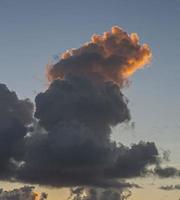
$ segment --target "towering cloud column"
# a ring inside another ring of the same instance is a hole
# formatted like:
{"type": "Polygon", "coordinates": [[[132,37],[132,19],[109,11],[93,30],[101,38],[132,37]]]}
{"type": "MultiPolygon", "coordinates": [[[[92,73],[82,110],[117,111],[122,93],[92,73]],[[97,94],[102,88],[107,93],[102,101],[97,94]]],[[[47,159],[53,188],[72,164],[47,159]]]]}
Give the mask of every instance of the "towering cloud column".
{"type": "Polygon", "coordinates": [[[18,176],[20,180],[48,185],[63,186],[76,186],[80,185],[87,186],[110,187],[119,188],[137,186],[120,180],[119,178],[133,177],[141,175],[147,166],[156,162],[156,157],[158,153],[154,143],[146,143],[142,142],[129,148],[122,145],[118,145],[110,139],[111,131],[111,127],[130,120],[130,113],[127,104],[129,103],[120,90],[127,82],[129,76],[149,62],[151,57],[151,51],[147,45],[140,45],[138,37],[135,33],[129,35],[118,27],[113,27],[111,32],[106,32],[101,36],[93,35],[91,41],[78,49],[73,49],[63,53],[60,60],[57,64],[48,66],[47,71],[47,77],[50,83],[49,87],[45,92],[38,94],[35,100],[36,104],[36,109],[35,116],[39,121],[40,124],[47,132],[36,131],[29,137],[26,138],[26,151],[23,159],[25,164],[20,167],[18,176]]]}

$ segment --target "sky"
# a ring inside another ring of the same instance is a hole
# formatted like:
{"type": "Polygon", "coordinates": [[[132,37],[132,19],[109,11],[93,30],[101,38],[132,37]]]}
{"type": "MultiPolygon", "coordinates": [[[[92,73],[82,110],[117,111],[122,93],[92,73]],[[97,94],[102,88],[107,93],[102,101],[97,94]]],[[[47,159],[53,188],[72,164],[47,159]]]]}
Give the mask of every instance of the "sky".
{"type": "MultiPolygon", "coordinates": [[[[113,139],[127,145],[138,142],[141,140],[155,142],[160,151],[166,150],[170,150],[170,161],[168,165],[180,167],[179,146],[180,134],[179,136],[180,122],[180,81],[179,77],[180,71],[180,63],[179,59],[180,53],[180,0],[138,0],[134,1],[126,0],[97,1],[93,0],[78,0],[74,1],[66,0],[55,0],[23,1],[1,0],[0,13],[0,82],[5,83],[10,89],[15,91],[20,98],[30,98],[33,102],[35,97],[38,93],[47,89],[47,81],[45,77],[45,66],[53,56],[61,54],[68,49],[74,48],[78,48],[88,41],[94,33],[101,34],[115,25],[119,26],[129,33],[135,32],[139,35],[141,43],[147,43],[150,47],[152,51],[152,61],[146,68],[135,73],[130,80],[130,85],[122,90],[129,100],[129,105],[133,121],[135,125],[133,129],[121,124],[113,128],[113,139]]],[[[147,200],[152,199],[152,191],[154,200],[165,199],[177,200],[180,196],[180,190],[166,191],[159,190],[154,185],[163,185],[180,184],[180,180],[177,178],[160,180],[151,178],[136,181],[143,184],[143,189],[137,189],[130,198],[133,200],[143,199],[147,200]]],[[[56,189],[41,188],[39,190],[48,190],[50,200],[54,200],[55,196],[59,195],[58,199],[65,199],[67,191],[56,189]]],[[[17,186],[16,184],[0,182],[0,187],[11,189],[17,186]]]]}

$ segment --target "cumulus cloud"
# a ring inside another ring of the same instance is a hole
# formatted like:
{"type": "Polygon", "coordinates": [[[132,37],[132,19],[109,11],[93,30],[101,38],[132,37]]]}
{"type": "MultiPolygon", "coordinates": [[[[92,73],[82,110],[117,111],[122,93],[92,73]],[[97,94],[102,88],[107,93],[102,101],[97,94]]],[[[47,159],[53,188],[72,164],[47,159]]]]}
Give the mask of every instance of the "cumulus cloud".
{"type": "MultiPolygon", "coordinates": [[[[129,147],[111,140],[111,128],[122,123],[129,122],[131,118],[127,99],[123,94],[121,90],[130,75],[150,61],[151,57],[151,52],[148,46],[140,44],[137,34],[133,34],[129,35],[118,27],[113,27],[111,31],[103,34],[103,36],[94,35],[89,43],[78,49],[70,50],[66,52],[61,56],[61,60],[56,64],[48,67],[47,72],[47,76],[50,82],[47,90],[37,95],[35,99],[35,116],[33,127],[27,135],[27,128],[32,122],[32,118],[33,104],[28,100],[19,100],[17,96],[14,92],[9,91],[5,85],[0,85],[0,93],[3,98],[0,101],[0,121],[2,125],[0,127],[0,158],[4,161],[0,165],[0,173],[5,174],[3,170],[8,169],[11,173],[11,177],[18,181],[53,186],[63,186],[72,187],[77,186],[92,187],[87,194],[87,198],[81,197],[82,200],[94,198],[98,200],[111,199],[117,199],[121,200],[126,198],[123,194],[116,191],[115,189],[122,191],[126,188],[139,187],[138,185],[126,182],[125,179],[142,176],[147,173],[147,168],[151,165],[159,165],[158,151],[154,142],[140,142],[129,147]],[[104,189],[103,192],[96,194],[96,188],[104,189]]],[[[156,173],[163,174],[160,170],[162,168],[156,168],[156,173]]]]}
{"type": "MultiPolygon", "coordinates": [[[[56,135],[44,134],[34,137],[28,139],[27,153],[25,159],[25,163],[19,170],[19,176],[20,180],[47,185],[62,186],[67,186],[86,185],[104,187],[104,188],[111,187],[117,188],[120,187],[138,187],[134,184],[130,184],[117,180],[120,178],[135,177],[143,175],[146,171],[146,167],[155,162],[156,154],[156,148],[153,143],[141,143],[134,145],[130,148],[125,146],[119,147],[112,143],[109,143],[109,146],[103,146],[96,144],[92,141],[86,140],[84,142],[79,140],[79,130],[74,126],[75,131],[72,132],[73,128],[68,129],[67,127],[61,128],[62,133],[62,137],[56,135]],[[75,140],[75,142],[70,141],[72,137],[75,140]],[[132,159],[133,155],[137,160],[132,159]]],[[[52,134],[59,134],[57,132],[52,134]]],[[[84,134],[88,132],[83,132],[84,134]]]]}
{"type": "Polygon", "coordinates": [[[159,189],[170,191],[173,190],[180,190],[180,184],[176,184],[178,185],[171,185],[161,186],[159,189]]]}
{"type": "MultiPolygon", "coordinates": [[[[36,104],[36,108],[35,117],[39,119],[41,124],[48,130],[52,129],[58,122],[66,122],[75,120],[91,128],[101,131],[101,127],[105,127],[107,130],[107,127],[117,125],[117,124],[130,119],[130,114],[127,105],[127,100],[121,92],[116,84],[109,82],[102,83],[101,85],[95,85],[89,80],[83,77],[75,77],[70,76],[63,80],[57,80],[52,83],[46,92],[38,94],[35,100],[36,104]]],[[[105,135],[106,130],[103,131],[102,135],[105,135]]],[[[93,135],[95,136],[99,134],[93,135]]]]}
{"type": "Polygon", "coordinates": [[[118,85],[111,82],[105,82],[97,85],[90,80],[83,77],[74,77],[70,76],[63,80],[55,80],[45,92],[38,94],[35,100],[36,104],[36,110],[35,115],[41,125],[46,129],[45,133],[35,131],[30,137],[25,138],[25,154],[23,158],[24,164],[19,169],[18,174],[18,178],[23,181],[48,185],[67,186],[86,185],[104,187],[130,187],[135,185],[121,183],[117,178],[123,178],[140,176],[145,170],[148,165],[156,163],[158,154],[155,144],[150,142],[142,142],[135,144],[130,148],[123,145],[118,145],[110,139],[111,131],[111,127],[119,123],[122,123],[130,119],[129,110],[127,106],[127,100],[121,92],[118,85]]]}
{"type": "Polygon", "coordinates": [[[0,189],[0,200],[43,200],[47,199],[47,194],[45,193],[38,194],[37,192],[34,192],[34,187],[29,186],[25,186],[23,187],[18,189],[14,189],[10,191],[5,191],[2,189],[0,189]]]}
{"type": "Polygon", "coordinates": [[[93,35],[91,41],[78,49],[69,50],[61,55],[61,60],[55,65],[48,66],[47,73],[47,77],[50,82],[49,88],[45,92],[38,94],[35,100],[36,106],[35,117],[39,120],[39,124],[45,129],[46,132],[36,131],[24,139],[25,149],[25,153],[23,157],[24,164],[20,166],[17,176],[19,180],[49,185],[70,186],[83,185],[105,187],[127,187],[136,186],[122,182],[119,178],[135,177],[140,175],[146,171],[146,167],[157,162],[158,151],[154,143],[148,142],[142,142],[133,145],[130,148],[123,145],[118,145],[110,139],[111,133],[111,127],[130,120],[130,113],[128,107],[128,100],[122,93],[120,89],[124,84],[129,76],[138,69],[141,68],[150,61],[151,55],[150,49],[146,44],[140,45],[138,36],[134,33],[129,35],[119,27],[112,27],[111,31],[105,33],[101,36],[93,35]]]}
{"type": "Polygon", "coordinates": [[[154,173],[160,177],[165,178],[171,177],[180,176],[180,170],[174,167],[166,167],[162,168],[161,166],[157,166],[154,171],[154,173]]]}
{"type": "Polygon", "coordinates": [[[117,26],[113,26],[110,32],[106,32],[102,35],[93,35],[90,41],[81,47],[77,49],[72,49],[67,51],[61,55],[61,60],[57,64],[53,65],[49,65],[47,68],[47,76],[50,82],[56,79],[64,79],[68,74],[75,76],[75,75],[82,76],[95,80],[96,82],[103,81],[112,81],[120,85],[123,85],[124,81],[138,69],[142,68],[145,64],[149,63],[152,55],[149,46],[146,44],[141,45],[139,42],[139,38],[137,34],[133,33],[129,35],[123,30],[117,26]]]}
{"type": "Polygon", "coordinates": [[[69,198],[67,199],[74,200],[124,200],[128,199],[131,195],[131,191],[122,189],[124,190],[119,189],[119,190],[106,189],[88,188],[79,187],[71,189],[71,193],[69,198]]]}
{"type": "Polygon", "coordinates": [[[0,84],[0,162],[0,176],[1,178],[6,177],[9,172],[10,163],[9,165],[10,158],[14,157],[17,154],[15,154],[17,147],[18,142],[26,135],[27,131],[27,125],[31,123],[32,122],[32,118],[33,104],[27,99],[22,100],[18,98],[15,92],[9,90],[5,84],[0,84]]]}

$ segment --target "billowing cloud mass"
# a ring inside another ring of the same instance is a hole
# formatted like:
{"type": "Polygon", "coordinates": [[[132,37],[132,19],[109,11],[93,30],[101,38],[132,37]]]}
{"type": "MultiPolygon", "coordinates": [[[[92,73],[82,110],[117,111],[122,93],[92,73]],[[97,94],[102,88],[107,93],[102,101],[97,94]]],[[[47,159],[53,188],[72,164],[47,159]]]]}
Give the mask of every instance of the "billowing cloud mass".
{"type": "Polygon", "coordinates": [[[27,131],[27,125],[31,123],[32,121],[32,117],[33,105],[28,99],[22,100],[18,99],[18,98],[15,92],[11,91],[7,88],[5,84],[0,84],[0,176],[1,178],[5,178],[9,172],[10,163],[9,160],[14,157],[16,156],[17,145],[20,140],[26,135],[27,131]]]}
{"type": "MultiPolygon", "coordinates": [[[[133,144],[129,147],[111,140],[111,128],[122,123],[129,122],[131,118],[128,106],[128,101],[121,91],[121,88],[126,84],[129,76],[149,62],[151,58],[151,51],[147,44],[140,45],[138,36],[134,33],[129,35],[118,27],[113,27],[111,31],[103,34],[103,36],[94,35],[89,43],[78,49],[69,50],[62,55],[60,60],[57,64],[49,66],[47,70],[47,77],[49,81],[49,86],[47,90],[37,95],[35,99],[35,117],[32,124],[32,118],[33,104],[28,100],[19,100],[15,93],[8,90],[6,86],[1,83],[0,88],[0,136],[0,175],[7,179],[11,179],[24,182],[53,186],[65,186],[69,187],[80,186],[84,186],[87,193],[86,197],[79,195],[84,189],[74,190],[71,197],[77,200],[96,200],[117,199],[122,200],[127,198],[122,191],[132,187],[139,187],[138,185],[126,182],[126,178],[138,177],[144,175],[148,172],[147,168],[151,165],[158,166],[153,172],[161,176],[170,171],[159,167],[158,151],[154,143],[141,141],[137,144],[133,144]],[[32,129],[28,128],[31,123],[32,129]]],[[[171,175],[173,170],[170,170],[171,175]]]]}
{"type": "Polygon", "coordinates": [[[23,187],[18,189],[14,189],[10,191],[5,191],[2,189],[0,189],[0,200],[43,200],[47,199],[47,194],[45,193],[37,194],[39,193],[34,192],[34,187],[29,186],[25,186],[23,187]]]}
{"type": "Polygon", "coordinates": [[[129,35],[123,30],[119,27],[113,26],[110,32],[106,32],[102,35],[93,35],[90,41],[81,47],[77,49],[72,49],[67,51],[61,55],[61,60],[57,64],[53,65],[49,65],[47,69],[47,76],[50,82],[56,79],[65,79],[66,75],[71,75],[82,76],[88,78],[93,79],[97,82],[102,81],[111,81],[122,86],[125,82],[124,81],[138,69],[142,68],[145,64],[149,63],[152,55],[149,46],[146,44],[141,45],[139,42],[139,38],[137,34],[133,33],[129,35]]]}
{"type": "Polygon", "coordinates": [[[35,100],[36,106],[35,116],[39,121],[39,125],[45,129],[44,131],[34,130],[30,136],[25,138],[24,142],[25,146],[25,153],[23,158],[24,164],[19,167],[17,176],[19,180],[47,185],[64,186],[76,186],[80,185],[89,186],[122,188],[123,187],[137,187],[137,185],[127,183],[119,179],[135,177],[140,176],[146,172],[146,167],[157,162],[158,151],[154,143],[148,142],[141,142],[138,144],[133,144],[130,148],[123,145],[118,145],[110,139],[111,135],[111,127],[130,120],[130,114],[127,100],[120,90],[129,75],[149,62],[151,55],[151,51],[147,45],[140,45],[137,34],[133,34],[129,35],[118,27],[113,27],[110,33],[106,32],[103,36],[94,35],[89,43],[78,49],[68,51],[62,55],[62,59],[56,64],[48,68],[47,75],[50,82],[49,88],[45,92],[38,94],[35,100]]]}

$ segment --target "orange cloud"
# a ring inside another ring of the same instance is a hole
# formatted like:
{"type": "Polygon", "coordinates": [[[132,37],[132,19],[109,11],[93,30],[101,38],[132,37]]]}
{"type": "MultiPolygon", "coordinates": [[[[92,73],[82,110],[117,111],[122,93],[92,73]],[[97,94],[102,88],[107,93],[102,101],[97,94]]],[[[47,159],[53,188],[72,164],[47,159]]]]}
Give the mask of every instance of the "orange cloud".
{"type": "Polygon", "coordinates": [[[106,32],[101,35],[94,34],[91,38],[90,42],[86,43],[81,47],[77,49],[72,49],[68,50],[62,54],[59,62],[55,65],[51,64],[47,66],[47,77],[50,82],[56,79],[64,79],[67,75],[80,76],[84,76],[97,81],[112,81],[116,83],[121,86],[127,81],[128,77],[132,75],[135,71],[142,68],[142,67],[150,62],[152,55],[151,51],[148,45],[146,44],[141,45],[139,42],[139,36],[135,33],[128,34],[119,27],[114,25],[109,32],[106,32]]]}

